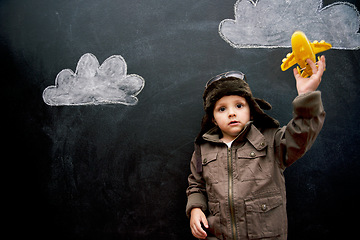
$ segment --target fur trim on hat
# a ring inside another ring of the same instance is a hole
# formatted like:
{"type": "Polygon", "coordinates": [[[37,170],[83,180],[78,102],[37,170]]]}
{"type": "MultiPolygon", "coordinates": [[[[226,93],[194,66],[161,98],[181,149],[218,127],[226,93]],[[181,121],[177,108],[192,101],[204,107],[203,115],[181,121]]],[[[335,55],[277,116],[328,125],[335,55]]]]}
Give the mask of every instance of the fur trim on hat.
{"type": "Polygon", "coordinates": [[[230,78],[219,80],[210,84],[205,90],[203,96],[204,110],[207,112],[210,107],[212,112],[214,106],[216,102],[224,96],[234,95],[238,95],[246,98],[252,96],[252,93],[247,83],[243,80],[236,78],[230,77],[230,78]]]}

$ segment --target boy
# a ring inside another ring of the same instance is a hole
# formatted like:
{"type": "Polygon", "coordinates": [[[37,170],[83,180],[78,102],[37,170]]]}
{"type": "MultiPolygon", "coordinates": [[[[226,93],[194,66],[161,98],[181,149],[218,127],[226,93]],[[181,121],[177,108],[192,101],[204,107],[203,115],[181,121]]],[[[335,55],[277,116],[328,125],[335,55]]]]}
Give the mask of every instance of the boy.
{"type": "Polygon", "coordinates": [[[188,178],[189,186],[187,190],[188,202],[186,208],[187,215],[190,219],[190,226],[192,233],[198,239],[287,239],[287,224],[285,182],[283,170],[305,154],[314,142],[322,127],[325,117],[320,92],[316,90],[320,83],[325,67],[325,59],[323,55],[317,64],[308,59],[307,62],[311,68],[313,73],[310,78],[303,78],[295,68],[294,73],[298,95],[293,102],[294,112],[294,118],[285,126],[280,129],[278,121],[265,114],[263,110],[271,109],[271,105],[262,99],[254,98],[243,73],[239,72],[229,72],[216,76],[207,83],[203,96],[205,113],[202,122],[202,128],[195,142],[195,150],[191,160],[191,173],[188,178]]]}

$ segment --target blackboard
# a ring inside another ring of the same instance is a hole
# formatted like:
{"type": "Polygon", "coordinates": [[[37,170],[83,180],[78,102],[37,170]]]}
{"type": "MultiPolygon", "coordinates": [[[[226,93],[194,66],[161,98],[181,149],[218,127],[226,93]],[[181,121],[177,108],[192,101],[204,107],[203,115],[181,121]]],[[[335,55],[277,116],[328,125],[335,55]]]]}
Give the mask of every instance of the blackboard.
{"type": "MultiPolygon", "coordinates": [[[[280,68],[281,61],[291,49],[285,46],[268,45],[260,43],[235,44],[222,35],[219,26],[224,19],[234,19],[235,0],[185,0],[179,1],[157,0],[87,0],[52,0],[13,1],[1,0],[0,5],[0,68],[5,112],[3,164],[5,190],[2,195],[6,203],[5,228],[14,238],[31,237],[42,239],[192,239],[185,212],[187,179],[194,138],[198,133],[203,112],[201,95],[206,81],[214,75],[230,70],[239,70],[245,73],[255,96],[268,100],[274,107],[269,113],[284,126],[292,117],[292,101],[296,96],[295,83],[291,71],[282,72],[280,68]],[[110,102],[100,103],[94,100],[82,105],[49,105],[44,101],[43,94],[46,88],[54,85],[58,74],[65,69],[69,76],[76,73],[77,66],[84,55],[101,65],[108,59],[123,59],[126,63],[127,75],[138,76],[138,81],[127,104],[110,102]]],[[[327,67],[320,88],[327,116],[323,129],[311,150],[285,172],[288,199],[289,239],[324,239],[330,237],[349,238],[358,234],[356,217],[360,212],[358,201],[360,195],[358,173],[360,166],[360,52],[356,41],[351,37],[346,41],[356,46],[335,48],[325,52],[327,67]]],[[[334,5],[334,1],[311,1],[324,8],[328,6],[352,7],[356,17],[359,1],[353,0],[334,5]]],[[[253,7],[261,7],[265,0],[251,1],[242,0],[253,7]]],[[[345,31],[350,23],[340,21],[337,30],[345,31]]],[[[300,13],[316,14],[317,9],[305,8],[300,13]]],[[[343,36],[332,30],[332,36],[343,36]]],[[[284,1],[285,5],[298,1],[284,1]]]]}

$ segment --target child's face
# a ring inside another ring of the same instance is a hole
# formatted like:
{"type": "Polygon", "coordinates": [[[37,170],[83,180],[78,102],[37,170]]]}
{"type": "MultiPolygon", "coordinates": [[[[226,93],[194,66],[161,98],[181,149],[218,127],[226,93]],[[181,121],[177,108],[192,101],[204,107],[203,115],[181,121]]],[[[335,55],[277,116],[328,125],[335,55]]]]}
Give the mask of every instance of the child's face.
{"type": "Polygon", "coordinates": [[[215,105],[213,110],[214,122],[221,130],[223,134],[223,138],[222,138],[225,142],[229,142],[236,138],[243,129],[246,123],[250,121],[250,108],[245,98],[240,96],[234,95],[225,96],[218,100],[215,105]]]}

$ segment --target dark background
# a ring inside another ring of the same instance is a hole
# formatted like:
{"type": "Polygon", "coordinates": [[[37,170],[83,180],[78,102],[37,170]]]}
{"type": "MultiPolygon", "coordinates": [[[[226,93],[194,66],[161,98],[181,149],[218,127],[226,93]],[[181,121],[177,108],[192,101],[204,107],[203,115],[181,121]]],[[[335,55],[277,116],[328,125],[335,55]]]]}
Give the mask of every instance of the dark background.
{"type": "MultiPolygon", "coordinates": [[[[234,17],[234,0],[184,0],[180,1],[158,0],[76,0],[16,0],[8,1],[0,0],[0,70],[2,86],[4,129],[2,148],[3,204],[5,231],[12,240],[30,237],[45,239],[192,239],[188,220],[185,215],[187,178],[194,139],[198,131],[203,113],[201,96],[207,79],[226,70],[240,70],[246,73],[254,95],[272,102],[273,108],[269,113],[284,125],[292,118],[292,101],[297,94],[291,70],[282,73],[280,69],[281,60],[291,49],[234,49],[218,35],[218,24],[224,19],[234,17]],[[139,102],[136,106],[113,105],[50,107],[42,101],[42,92],[47,86],[53,85],[58,72],[68,68],[74,71],[81,56],[87,52],[95,54],[101,64],[109,56],[118,54],[123,56],[128,66],[128,74],[137,74],[145,78],[145,87],[138,96],[139,102]]],[[[332,236],[342,239],[358,235],[358,217],[360,213],[359,163],[360,153],[360,50],[332,50],[326,52],[327,68],[320,87],[327,116],[322,132],[308,154],[285,171],[288,197],[289,239],[325,239],[332,236]]],[[[359,1],[349,1],[359,7],[359,1]]],[[[323,1],[325,6],[335,1],[323,1]]]]}

